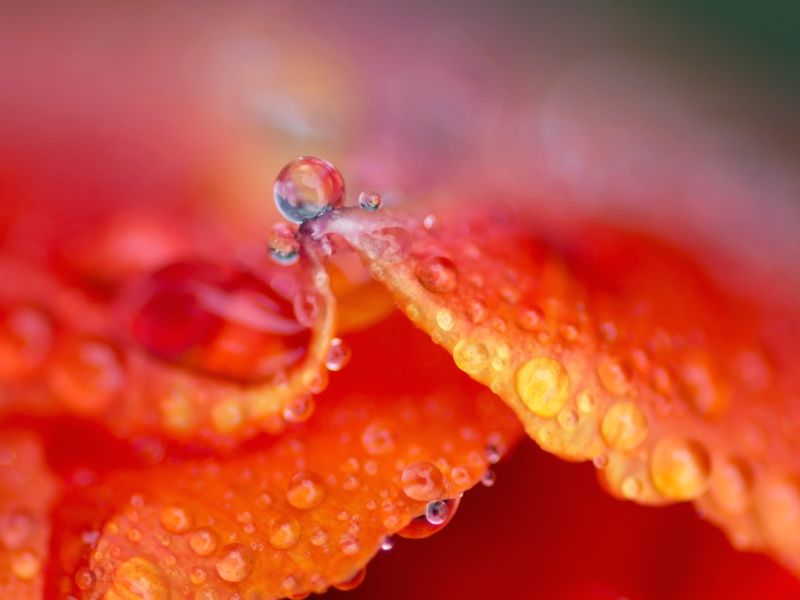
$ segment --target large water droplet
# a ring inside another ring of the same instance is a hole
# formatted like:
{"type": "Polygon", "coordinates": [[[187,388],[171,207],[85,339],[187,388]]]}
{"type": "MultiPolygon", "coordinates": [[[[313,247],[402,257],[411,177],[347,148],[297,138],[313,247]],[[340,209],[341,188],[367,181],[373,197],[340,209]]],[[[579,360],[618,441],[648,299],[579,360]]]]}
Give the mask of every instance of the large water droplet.
{"type": "Polygon", "coordinates": [[[429,501],[440,498],[444,490],[444,485],[442,473],[437,466],[432,463],[425,461],[418,461],[408,466],[402,473],[401,482],[404,493],[410,498],[421,501],[429,501]]]}
{"type": "Polygon", "coordinates": [[[252,563],[253,559],[250,550],[245,546],[241,544],[231,544],[224,547],[221,552],[221,557],[216,563],[216,570],[220,577],[225,581],[233,583],[240,582],[247,578],[252,567],[252,563]]]}
{"type": "Polygon", "coordinates": [[[259,381],[297,363],[305,354],[311,335],[307,325],[297,320],[291,303],[255,274],[235,267],[201,261],[173,263],[153,274],[141,287],[139,308],[132,320],[133,335],[143,347],[157,357],[212,374],[247,381],[259,381]]]}
{"type": "Polygon", "coordinates": [[[314,157],[300,157],[287,164],[278,175],[274,188],[274,197],[277,208],[287,220],[299,223],[319,216],[334,208],[341,207],[344,203],[345,186],[341,174],[333,165],[322,159],[314,157]]]}
{"type": "Polygon", "coordinates": [[[651,474],[654,485],[660,492],[669,498],[676,500],[690,500],[698,497],[706,491],[709,482],[710,460],[707,449],[700,443],[693,440],[676,437],[668,437],[659,441],[653,451],[650,464],[651,474]]]}
{"type": "Polygon", "coordinates": [[[456,268],[452,261],[446,258],[439,256],[433,256],[423,260],[416,266],[416,275],[420,283],[427,289],[432,292],[441,294],[453,292],[456,288],[458,284],[458,277],[456,268]]]}
{"type": "Polygon", "coordinates": [[[570,392],[570,382],[568,374],[562,365],[557,361],[548,357],[538,357],[530,360],[520,367],[515,376],[515,388],[521,400],[530,411],[539,416],[546,417],[555,417],[565,404],[570,392]]]}

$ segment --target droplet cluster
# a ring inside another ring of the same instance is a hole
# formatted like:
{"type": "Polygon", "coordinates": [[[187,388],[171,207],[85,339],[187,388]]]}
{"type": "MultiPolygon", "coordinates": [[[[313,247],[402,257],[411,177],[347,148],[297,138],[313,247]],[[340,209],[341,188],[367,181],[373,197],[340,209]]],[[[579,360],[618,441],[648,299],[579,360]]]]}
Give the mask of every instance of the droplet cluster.
{"type": "MultiPolygon", "coordinates": [[[[585,261],[574,268],[599,271],[613,263],[592,263],[599,251],[570,250],[580,258],[564,259],[559,252],[482,207],[454,218],[383,220],[374,227],[404,229],[413,241],[401,268],[395,268],[369,245],[369,226],[357,236],[349,235],[347,223],[331,224],[330,231],[345,236],[386,284],[410,319],[451,352],[456,366],[504,398],[522,419],[529,434],[546,450],[572,460],[593,460],[606,487],[616,496],[651,505],[695,499],[706,514],[723,526],[739,547],[768,547],[792,567],[791,556],[800,556],[800,491],[796,458],[800,438],[788,428],[764,423],[773,413],[755,407],[780,405],[778,412],[788,424],[800,418],[800,411],[787,393],[792,381],[781,386],[750,331],[730,331],[749,308],[733,308],[727,321],[716,312],[727,302],[735,307],[739,299],[727,296],[709,311],[701,302],[676,305],[669,287],[647,287],[660,275],[690,296],[697,276],[677,273],[672,266],[689,260],[675,257],[668,267],[656,260],[642,284],[609,272],[613,284],[586,285],[575,278],[569,260],[585,261]],[[708,331],[693,329],[696,323],[710,323],[708,331]],[[764,431],[785,431],[770,438],[764,431]]],[[[628,253],[643,262],[649,260],[646,246],[628,253]]],[[[642,243],[617,234],[625,245],[642,243]]],[[[593,273],[598,282],[607,275],[593,273]]]]}
{"type": "Polygon", "coordinates": [[[470,401],[456,388],[412,405],[386,391],[378,398],[351,397],[319,405],[318,417],[281,436],[273,447],[237,459],[189,462],[181,465],[155,467],[145,477],[118,475],[85,493],[92,498],[111,496],[124,499],[113,517],[105,523],[100,537],[88,549],[89,565],[75,572],[73,586],[99,594],[120,594],[135,582],[155,597],[169,590],[188,590],[197,597],[214,597],[232,585],[244,597],[260,593],[269,597],[323,591],[330,585],[349,590],[363,579],[363,565],[394,534],[415,539],[429,536],[443,529],[455,514],[461,492],[477,483],[510,443],[519,425],[500,403],[483,398],[470,401]],[[180,489],[171,484],[181,480],[180,489]]]}

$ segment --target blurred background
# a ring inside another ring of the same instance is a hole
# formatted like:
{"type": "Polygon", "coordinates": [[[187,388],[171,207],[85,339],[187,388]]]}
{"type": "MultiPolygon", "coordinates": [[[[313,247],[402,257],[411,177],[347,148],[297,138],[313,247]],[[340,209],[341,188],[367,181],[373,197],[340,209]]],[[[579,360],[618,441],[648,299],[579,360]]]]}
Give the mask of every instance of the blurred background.
{"type": "MultiPolygon", "coordinates": [[[[5,2],[0,10],[0,248],[35,255],[41,242],[36,233],[43,219],[58,219],[65,229],[118,210],[131,214],[169,205],[260,236],[277,217],[270,197],[274,176],[287,161],[303,153],[326,157],[342,170],[352,197],[367,186],[385,192],[388,202],[433,202],[440,198],[530,203],[543,213],[594,219],[655,230],[704,252],[710,248],[746,262],[800,290],[800,35],[800,9],[792,2],[733,3],[720,0],[652,2],[322,2],[5,2]]],[[[630,574],[632,555],[664,573],[638,581],[651,597],[700,597],[726,576],[698,558],[671,567],[676,548],[692,543],[729,553],[720,532],[668,533],[695,521],[688,506],[665,509],[663,522],[641,517],[641,544],[616,555],[598,540],[586,539],[576,552],[554,551],[564,537],[578,539],[600,504],[604,515],[635,521],[649,510],[616,503],[599,492],[588,469],[579,471],[526,448],[500,469],[497,487],[469,497],[446,534],[424,543],[404,543],[372,564],[366,582],[348,597],[379,598],[459,594],[523,596],[534,585],[544,597],[562,597],[565,587],[548,588],[552,573],[569,574],[564,560],[598,561],[598,572],[630,574]],[[542,517],[560,510],[565,495],[573,494],[568,527],[541,526],[542,517]],[[530,503],[515,494],[535,470],[548,483],[530,503]],[[526,527],[536,551],[502,544],[519,527],[526,527]],[[531,569],[501,568],[530,551],[531,569]],[[650,536],[667,542],[661,549],[647,544],[650,536]],[[578,482],[558,489],[567,476],[578,482]]],[[[765,558],[739,564],[734,556],[727,565],[752,570],[753,596],[769,581],[790,585],[765,558]]],[[[629,580],[598,594],[623,595],[629,580]]]]}

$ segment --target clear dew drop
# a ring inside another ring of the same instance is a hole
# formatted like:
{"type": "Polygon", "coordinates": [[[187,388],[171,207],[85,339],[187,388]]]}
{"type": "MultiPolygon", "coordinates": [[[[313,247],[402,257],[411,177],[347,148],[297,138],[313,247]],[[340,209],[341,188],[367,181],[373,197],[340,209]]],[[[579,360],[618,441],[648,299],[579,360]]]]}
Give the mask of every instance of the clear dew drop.
{"type": "Polygon", "coordinates": [[[401,476],[401,483],[404,494],[413,500],[424,501],[431,501],[439,498],[442,494],[444,490],[444,482],[442,473],[437,466],[430,462],[426,461],[418,461],[406,467],[401,476]]]}
{"type": "Polygon", "coordinates": [[[439,256],[434,256],[421,260],[416,267],[416,275],[418,280],[425,288],[434,293],[441,294],[451,293],[455,290],[458,284],[458,276],[456,268],[452,261],[446,258],[439,256]]]}
{"type": "Polygon", "coordinates": [[[717,505],[728,514],[740,514],[748,508],[753,477],[751,468],[743,461],[732,458],[725,458],[715,461],[711,475],[710,484],[711,492],[717,505]]]}
{"type": "Polygon", "coordinates": [[[438,500],[427,503],[425,511],[425,517],[428,522],[433,525],[440,525],[446,521],[448,513],[448,506],[445,500],[438,500]]]}
{"type": "Polygon", "coordinates": [[[296,237],[295,233],[287,223],[279,223],[274,226],[272,234],[269,241],[269,254],[272,259],[279,264],[286,265],[293,264],[297,262],[299,258],[300,245],[296,237]]]}
{"type": "Polygon", "coordinates": [[[222,580],[232,583],[237,583],[242,581],[247,578],[252,568],[253,559],[252,554],[248,548],[241,544],[230,544],[222,548],[220,557],[217,561],[215,565],[217,572],[222,580]]]}
{"type": "Polygon", "coordinates": [[[460,503],[460,497],[430,502],[426,505],[425,513],[411,520],[404,528],[397,532],[397,536],[408,539],[424,539],[442,530],[453,518],[457,510],[460,503]]]}
{"type": "Polygon", "coordinates": [[[191,568],[189,572],[190,581],[195,585],[199,585],[203,583],[207,580],[208,574],[205,568],[201,566],[197,565],[191,568]]]}
{"type": "Polygon", "coordinates": [[[331,343],[326,359],[326,368],[330,371],[337,372],[343,369],[350,361],[352,355],[350,347],[345,342],[339,338],[334,338],[331,343]]]}
{"type": "Polygon", "coordinates": [[[331,163],[316,157],[300,157],[287,164],[278,175],[273,190],[275,203],[278,209],[287,220],[298,223],[317,217],[332,209],[344,206],[345,188],[343,177],[331,163]]]}
{"type": "Polygon", "coordinates": [[[299,510],[310,510],[320,505],[324,500],[327,494],[326,488],[321,478],[312,472],[297,472],[291,479],[286,494],[287,501],[293,507],[299,510]]]}
{"type": "Polygon", "coordinates": [[[381,544],[381,549],[384,551],[389,551],[393,549],[394,547],[394,540],[390,537],[386,537],[381,544]]]}
{"type": "Polygon", "coordinates": [[[359,195],[358,201],[360,208],[364,210],[376,211],[382,207],[382,198],[380,194],[374,191],[362,191],[359,195]]]}
{"type": "Polygon", "coordinates": [[[489,464],[497,464],[500,460],[502,455],[500,450],[497,446],[493,444],[488,444],[485,449],[485,455],[486,459],[489,464]]]}
{"type": "Polygon", "coordinates": [[[496,473],[492,470],[487,470],[484,474],[481,479],[481,484],[485,487],[491,487],[495,484],[496,480],[496,473]]]}

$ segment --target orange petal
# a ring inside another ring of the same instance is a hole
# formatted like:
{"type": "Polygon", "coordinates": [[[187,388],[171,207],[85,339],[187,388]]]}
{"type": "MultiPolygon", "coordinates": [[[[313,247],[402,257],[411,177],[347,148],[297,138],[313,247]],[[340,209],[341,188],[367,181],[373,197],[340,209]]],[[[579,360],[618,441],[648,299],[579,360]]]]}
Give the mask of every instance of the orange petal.
{"type": "Polygon", "coordinates": [[[42,449],[37,438],[29,433],[6,430],[0,432],[0,597],[18,600],[43,598],[44,570],[47,558],[50,533],[49,515],[56,493],[56,482],[45,466],[42,449]]]}
{"type": "Polygon", "coordinates": [[[569,460],[593,460],[604,485],[613,495],[650,505],[693,499],[704,513],[723,527],[736,547],[766,550],[800,573],[800,468],[796,427],[800,419],[796,308],[781,312],[770,307],[774,291],[762,286],[756,302],[729,291],[688,255],[653,238],[598,228],[564,230],[556,224],[526,225],[525,216],[504,214],[499,208],[461,208],[444,219],[398,218],[355,210],[338,211],[308,226],[314,238],[340,235],[359,252],[373,276],[391,289],[403,311],[436,342],[451,352],[457,366],[501,396],[522,420],[529,435],[545,449],[569,460]]]}
{"type": "MultiPolygon", "coordinates": [[[[62,563],[85,597],[127,598],[135,587],[160,598],[168,589],[177,595],[192,591],[202,599],[237,591],[245,598],[262,598],[320,592],[332,585],[347,587],[357,583],[358,574],[388,536],[401,531],[430,507],[433,520],[445,521],[454,503],[437,503],[457,496],[477,482],[519,434],[519,423],[501,402],[450,367],[448,357],[397,317],[351,338],[353,361],[320,397],[314,418],[290,428],[279,439],[260,440],[241,457],[193,461],[141,471],[116,472],[95,487],[79,491],[65,503],[59,518],[67,540],[89,539],[82,565],[74,560],[74,548],[61,548],[62,563]],[[432,383],[444,372],[446,388],[432,383]],[[85,535],[96,527],[101,531],[97,540],[85,535]],[[376,344],[375,340],[393,340],[391,345],[376,344]],[[102,514],[109,516],[98,523],[91,522],[102,514]]],[[[409,537],[421,537],[419,521],[409,537]]],[[[425,524],[428,535],[441,528],[425,524]]]]}

